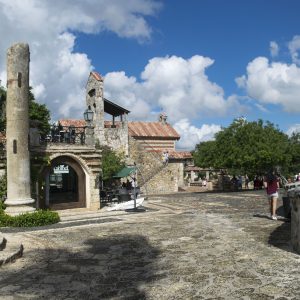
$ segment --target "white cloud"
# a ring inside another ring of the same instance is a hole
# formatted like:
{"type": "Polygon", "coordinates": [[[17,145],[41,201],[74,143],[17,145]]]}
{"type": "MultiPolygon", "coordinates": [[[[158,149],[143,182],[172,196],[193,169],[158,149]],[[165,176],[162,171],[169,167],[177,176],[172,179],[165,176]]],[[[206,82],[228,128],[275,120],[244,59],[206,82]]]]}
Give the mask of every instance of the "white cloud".
{"type": "Polygon", "coordinates": [[[268,59],[264,57],[257,57],[247,65],[247,74],[236,79],[238,86],[242,88],[245,88],[249,96],[262,104],[274,104],[281,105],[286,112],[300,112],[299,100],[300,90],[300,68],[295,64],[289,64],[276,62],[270,63],[268,59]]]}
{"type": "Polygon", "coordinates": [[[270,52],[272,57],[274,57],[278,56],[279,51],[279,47],[277,43],[275,41],[271,41],[270,44],[270,52]]]}
{"type": "Polygon", "coordinates": [[[221,126],[213,124],[210,125],[204,124],[199,128],[198,128],[193,125],[191,125],[189,120],[187,119],[182,119],[180,120],[174,124],[174,127],[181,137],[178,143],[177,142],[177,147],[181,149],[186,149],[190,150],[194,149],[196,144],[200,142],[211,140],[214,138],[214,134],[221,130],[221,126]]]}
{"type": "Polygon", "coordinates": [[[48,105],[54,118],[63,117],[81,117],[85,104],[84,89],[89,72],[93,69],[92,63],[85,53],[77,53],[74,49],[76,38],[73,32],[96,33],[109,30],[121,37],[136,39],[140,41],[149,40],[151,36],[151,30],[144,17],[154,15],[160,7],[159,3],[153,0],[130,0],[126,1],[118,0],[91,0],[87,1],[75,0],[71,1],[65,0],[9,0],[0,0],[0,34],[1,38],[0,51],[0,78],[5,86],[6,76],[6,51],[12,44],[20,41],[29,43],[31,54],[31,84],[38,100],[48,105]]]}
{"type": "Polygon", "coordinates": [[[291,136],[293,133],[300,133],[300,124],[295,124],[293,125],[286,131],[287,135],[291,136]]]}
{"type": "Polygon", "coordinates": [[[299,54],[300,48],[300,36],[294,36],[292,40],[292,41],[289,42],[288,46],[293,62],[297,64],[300,64],[299,54]]]}
{"type": "Polygon", "coordinates": [[[148,119],[154,117],[150,114],[151,108],[156,110],[158,108],[166,112],[171,123],[185,118],[192,119],[201,119],[201,117],[209,115],[220,116],[229,112],[231,115],[234,107],[234,112],[240,112],[243,108],[239,103],[236,96],[231,96],[225,99],[223,89],[215,83],[209,81],[205,72],[207,67],[213,64],[213,60],[204,56],[195,55],[189,59],[185,59],[177,56],[157,57],[150,60],[141,74],[141,80],[139,81],[134,77],[129,77],[123,72],[114,72],[106,74],[105,79],[105,95],[109,98],[132,111],[131,117],[134,119],[148,119]],[[144,112],[136,108],[137,103],[139,107],[143,102],[144,112]]]}

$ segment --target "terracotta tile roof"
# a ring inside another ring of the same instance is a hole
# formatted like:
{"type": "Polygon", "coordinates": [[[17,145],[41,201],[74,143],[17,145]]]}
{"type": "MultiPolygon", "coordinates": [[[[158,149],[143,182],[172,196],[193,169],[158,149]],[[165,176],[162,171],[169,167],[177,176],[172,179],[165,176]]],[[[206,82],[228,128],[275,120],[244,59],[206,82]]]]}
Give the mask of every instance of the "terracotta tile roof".
{"type": "MultiPolygon", "coordinates": [[[[169,157],[171,159],[192,159],[192,155],[191,152],[187,151],[179,151],[173,150],[175,151],[168,151],[169,157]]],[[[159,150],[153,150],[148,152],[153,152],[157,153],[162,154],[163,151],[159,150]]]]}
{"type": "Polygon", "coordinates": [[[185,166],[185,171],[200,171],[203,170],[199,167],[195,166],[187,166],[186,168],[185,166]]]}
{"type": "Polygon", "coordinates": [[[71,119],[62,119],[58,121],[61,126],[66,127],[74,126],[75,127],[85,127],[86,125],[86,124],[85,120],[71,119]]]}
{"type": "Polygon", "coordinates": [[[90,72],[90,73],[95,79],[99,81],[103,81],[103,79],[101,75],[97,72],[93,71],[94,72],[90,72]]]}
{"type": "Polygon", "coordinates": [[[160,122],[128,122],[129,135],[133,137],[149,137],[166,138],[179,140],[180,138],[179,134],[176,131],[170,124],[164,124],[160,122]]]}
{"type": "MultiPolygon", "coordinates": [[[[104,123],[104,127],[107,128],[111,128],[112,126],[112,121],[106,121],[105,119],[104,123]]],[[[115,121],[115,128],[119,128],[121,123],[120,121],[115,121]]]]}
{"type": "Polygon", "coordinates": [[[175,159],[191,159],[192,157],[192,156],[191,152],[187,151],[169,151],[169,157],[175,159]]]}

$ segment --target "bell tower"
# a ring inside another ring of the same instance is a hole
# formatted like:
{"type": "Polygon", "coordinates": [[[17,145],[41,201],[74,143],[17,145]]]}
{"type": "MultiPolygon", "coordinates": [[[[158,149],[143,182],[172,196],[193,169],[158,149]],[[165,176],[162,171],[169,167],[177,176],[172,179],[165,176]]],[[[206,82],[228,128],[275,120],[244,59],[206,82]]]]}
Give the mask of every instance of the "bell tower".
{"type": "Polygon", "coordinates": [[[92,125],[94,128],[94,133],[95,141],[99,141],[100,144],[103,144],[105,142],[104,129],[104,109],[103,86],[103,78],[99,73],[95,72],[91,72],[88,79],[86,87],[86,102],[87,108],[93,110],[94,114],[92,125]]]}

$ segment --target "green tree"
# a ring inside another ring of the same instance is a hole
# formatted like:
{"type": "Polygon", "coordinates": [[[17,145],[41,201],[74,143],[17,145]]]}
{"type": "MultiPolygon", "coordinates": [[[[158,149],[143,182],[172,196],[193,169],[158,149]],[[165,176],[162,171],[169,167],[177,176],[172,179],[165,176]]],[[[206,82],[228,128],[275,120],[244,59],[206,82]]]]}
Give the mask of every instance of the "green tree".
{"type": "Polygon", "coordinates": [[[298,174],[300,170],[300,133],[293,133],[291,137],[289,138],[290,144],[290,153],[292,157],[292,162],[290,165],[289,170],[289,174],[287,175],[291,175],[298,174]]]}
{"type": "MultiPolygon", "coordinates": [[[[40,133],[43,136],[49,133],[50,129],[50,112],[48,108],[47,108],[45,104],[40,104],[35,101],[35,99],[34,95],[32,91],[32,87],[30,87],[29,90],[29,117],[30,121],[34,121],[35,122],[40,133]]],[[[4,131],[6,126],[6,90],[2,87],[0,85],[0,131],[4,131]]]]}
{"type": "Polygon", "coordinates": [[[216,146],[216,141],[207,141],[201,143],[197,145],[195,150],[193,153],[193,157],[195,164],[196,165],[203,168],[214,167],[216,166],[215,162],[216,156],[215,158],[216,146]]]}
{"type": "Polygon", "coordinates": [[[110,182],[112,179],[113,175],[114,175],[122,169],[125,165],[124,160],[124,156],[112,150],[111,148],[107,147],[102,147],[102,166],[103,178],[102,178],[104,182],[110,182]]]}
{"type": "Polygon", "coordinates": [[[224,128],[215,135],[215,141],[211,142],[206,142],[207,145],[197,145],[195,153],[196,158],[195,162],[201,166],[208,160],[212,161],[210,166],[217,168],[224,168],[250,174],[264,173],[273,167],[280,166],[285,172],[292,160],[292,156],[290,150],[290,142],[288,136],[281,131],[271,123],[260,120],[252,122],[248,122],[243,119],[236,119],[228,128],[224,128]],[[204,159],[203,155],[209,157],[204,159]],[[205,151],[200,151],[205,148],[205,151]]]}
{"type": "Polygon", "coordinates": [[[46,136],[49,133],[50,129],[50,112],[48,108],[47,108],[45,104],[40,104],[35,101],[35,99],[34,95],[32,91],[32,87],[30,87],[29,90],[29,118],[31,121],[35,121],[37,123],[37,127],[39,131],[42,136],[46,136]]]}

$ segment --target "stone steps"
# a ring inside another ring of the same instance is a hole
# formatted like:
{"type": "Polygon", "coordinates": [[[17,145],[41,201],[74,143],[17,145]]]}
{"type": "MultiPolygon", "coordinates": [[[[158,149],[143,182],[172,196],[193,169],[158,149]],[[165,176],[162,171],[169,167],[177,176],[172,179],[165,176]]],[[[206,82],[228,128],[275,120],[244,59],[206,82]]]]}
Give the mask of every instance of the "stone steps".
{"type": "Polygon", "coordinates": [[[1,242],[0,243],[0,267],[6,264],[14,262],[17,259],[23,256],[23,253],[24,249],[23,245],[16,241],[9,241],[5,238],[3,237],[1,242]]]}

